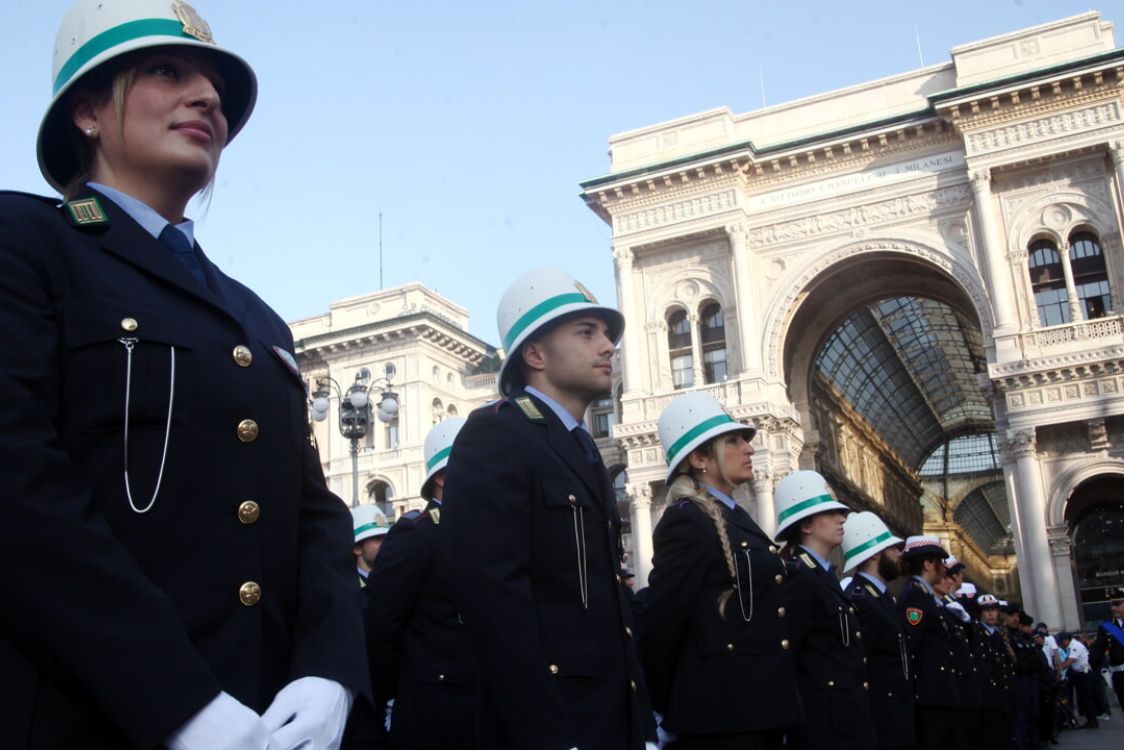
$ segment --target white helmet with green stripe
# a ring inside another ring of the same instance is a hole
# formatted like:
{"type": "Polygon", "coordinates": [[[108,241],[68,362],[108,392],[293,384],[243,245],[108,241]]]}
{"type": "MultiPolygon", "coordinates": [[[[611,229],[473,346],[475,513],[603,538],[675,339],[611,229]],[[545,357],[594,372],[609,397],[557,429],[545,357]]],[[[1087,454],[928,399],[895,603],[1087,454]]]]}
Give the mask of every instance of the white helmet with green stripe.
{"type": "Polygon", "coordinates": [[[389,532],[390,526],[384,513],[376,505],[361,505],[351,509],[353,520],[354,542],[357,544],[369,538],[383,536],[389,532]]]}
{"type": "Polygon", "coordinates": [[[537,269],[523,275],[510,286],[501,298],[497,313],[498,332],[506,355],[499,374],[500,392],[505,395],[511,391],[513,379],[521,373],[520,348],[525,341],[548,324],[568,315],[585,312],[595,313],[605,321],[609,330],[609,338],[615,343],[619,341],[624,325],[624,318],[617,310],[600,305],[586,287],[564,272],[556,269],[537,269]]]}
{"type": "Polygon", "coordinates": [[[670,482],[683,462],[691,452],[714,437],[731,432],[745,432],[747,442],[753,439],[756,429],[736,421],[727,413],[719,402],[705,392],[692,392],[677,397],[664,408],[658,420],[658,432],[668,466],[665,482],[670,482]]]}
{"type": "Polygon", "coordinates": [[[228,122],[228,144],[240,130],[248,119],[256,101],[257,85],[253,71],[242,58],[216,45],[209,26],[189,4],[180,0],[77,0],[59,26],[53,53],[52,99],[39,131],[37,150],[41,171],[49,183],[61,192],[80,170],[79,157],[74,146],[77,130],[71,119],[68,92],[87,74],[106,63],[132,51],[165,46],[185,46],[203,49],[212,55],[225,80],[222,108],[228,122]]]}
{"type": "Polygon", "coordinates": [[[431,481],[438,472],[445,468],[449,461],[455,437],[466,422],[466,418],[454,417],[442,421],[431,430],[425,439],[423,449],[426,471],[426,475],[422,485],[421,494],[424,498],[430,499],[432,491],[431,481]]]}
{"type": "Polygon", "coordinates": [[[886,548],[904,544],[904,540],[894,535],[883,521],[873,512],[866,511],[850,514],[844,524],[843,555],[844,564],[843,571],[848,572],[886,548]]]}
{"type": "Polygon", "coordinates": [[[790,473],[777,484],[774,493],[775,505],[777,513],[777,527],[773,537],[779,539],[784,531],[794,524],[810,516],[827,511],[838,510],[847,513],[851,510],[833,498],[825,479],[817,471],[803,470],[790,473]]]}

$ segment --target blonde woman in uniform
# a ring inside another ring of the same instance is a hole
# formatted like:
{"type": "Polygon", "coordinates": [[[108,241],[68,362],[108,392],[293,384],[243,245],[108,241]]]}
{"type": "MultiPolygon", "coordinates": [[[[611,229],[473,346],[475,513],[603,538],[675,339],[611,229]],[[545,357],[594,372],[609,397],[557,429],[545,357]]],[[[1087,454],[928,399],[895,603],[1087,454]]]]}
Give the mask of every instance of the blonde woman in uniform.
{"type": "Polygon", "coordinates": [[[663,716],[664,729],[677,737],[675,750],[773,750],[781,747],[785,729],[802,721],[783,598],[785,567],[772,540],[733,499],[735,489],[751,479],[754,429],[732,419],[714,399],[703,393],[689,393],[671,401],[659,418],[659,433],[668,462],[668,506],[655,530],[653,569],[650,575],[647,604],[641,617],[641,652],[655,709],[663,716]]]}

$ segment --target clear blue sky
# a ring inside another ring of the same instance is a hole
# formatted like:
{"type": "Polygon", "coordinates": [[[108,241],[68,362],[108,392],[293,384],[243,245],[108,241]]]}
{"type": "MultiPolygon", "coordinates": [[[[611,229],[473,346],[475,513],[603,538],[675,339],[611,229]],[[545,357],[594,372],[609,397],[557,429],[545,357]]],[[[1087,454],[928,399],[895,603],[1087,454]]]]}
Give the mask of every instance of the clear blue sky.
{"type": "MultiPolygon", "coordinates": [[[[609,135],[724,105],[739,113],[761,107],[759,69],[763,69],[768,102],[774,104],[918,68],[917,27],[925,65],[948,61],[950,47],[1097,8],[1106,19],[1124,25],[1123,0],[947,0],[928,2],[701,0],[609,0],[441,2],[398,0],[195,0],[219,42],[249,59],[259,77],[260,93],[254,116],[223,157],[213,201],[206,211],[194,210],[200,242],[222,269],[251,286],[288,321],[322,313],[333,300],[368,292],[379,287],[377,213],[384,213],[384,285],[421,281],[471,310],[473,334],[495,343],[495,304],[510,281],[535,265],[557,265],[581,279],[601,300],[615,303],[609,229],[579,200],[579,181],[607,173],[609,135]]],[[[3,0],[0,49],[4,102],[0,119],[0,187],[49,194],[34,157],[35,132],[49,99],[50,57],[54,36],[70,0],[3,0]]]]}

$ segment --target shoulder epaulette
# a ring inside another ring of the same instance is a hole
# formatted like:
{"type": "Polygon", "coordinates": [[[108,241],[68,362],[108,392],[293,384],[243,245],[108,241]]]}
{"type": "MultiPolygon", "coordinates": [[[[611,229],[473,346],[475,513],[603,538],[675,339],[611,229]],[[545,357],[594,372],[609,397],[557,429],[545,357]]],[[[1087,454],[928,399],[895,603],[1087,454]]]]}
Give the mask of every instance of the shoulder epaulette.
{"type": "Polygon", "coordinates": [[[440,523],[440,509],[434,508],[427,511],[426,512],[429,518],[431,518],[435,526],[440,523]]]}
{"type": "Polygon", "coordinates": [[[529,396],[519,396],[514,399],[514,403],[518,406],[526,417],[533,421],[544,421],[544,417],[536,405],[529,396]]]}
{"type": "Polygon", "coordinates": [[[879,598],[880,596],[876,589],[872,585],[868,583],[864,583],[861,588],[865,589],[869,592],[871,596],[875,598],[879,598]]]}
{"type": "Polygon", "coordinates": [[[815,570],[816,564],[809,555],[805,552],[801,552],[798,556],[799,558],[804,564],[808,569],[815,570]]]}
{"type": "Polygon", "coordinates": [[[88,196],[83,198],[68,201],[63,204],[71,223],[76,226],[93,226],[108,225],[109,221],[106,213],[100,202],[96,196],[88,196]]]}
{"type": "Polygon", "coordinates": [[[417,520],[423,516],[423,512],[419,510],[412,510],[402,515],[401,520],[406,521],[413,521],[417,520]]]}

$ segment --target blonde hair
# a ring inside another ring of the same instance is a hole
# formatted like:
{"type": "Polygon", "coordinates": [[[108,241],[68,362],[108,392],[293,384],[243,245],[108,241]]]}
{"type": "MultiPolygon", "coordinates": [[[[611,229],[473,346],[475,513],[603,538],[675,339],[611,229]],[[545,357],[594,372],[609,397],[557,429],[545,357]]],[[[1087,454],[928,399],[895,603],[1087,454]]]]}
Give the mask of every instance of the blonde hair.
{"type": "MultiPolygon", "coordinates": [[[[738,576],[734,557],[721,504],[715,501],[701,485],[696,476],[692,474],[689,461],[685,458],[680,464],[675,477],[669,486],[667,495],[669,503],[685,499],[693,503],[710,518],[715,527],[732,586],[720,594],[717,600],[719,615],[725,620],[725,609],[730,597],[734,594],[738,576]]],[[[724,462],[719,451],[715,450],[717,443],[726,436],[720,435],[695,448],[717,462],[721,476],[726,477],[724,462]]]]}

